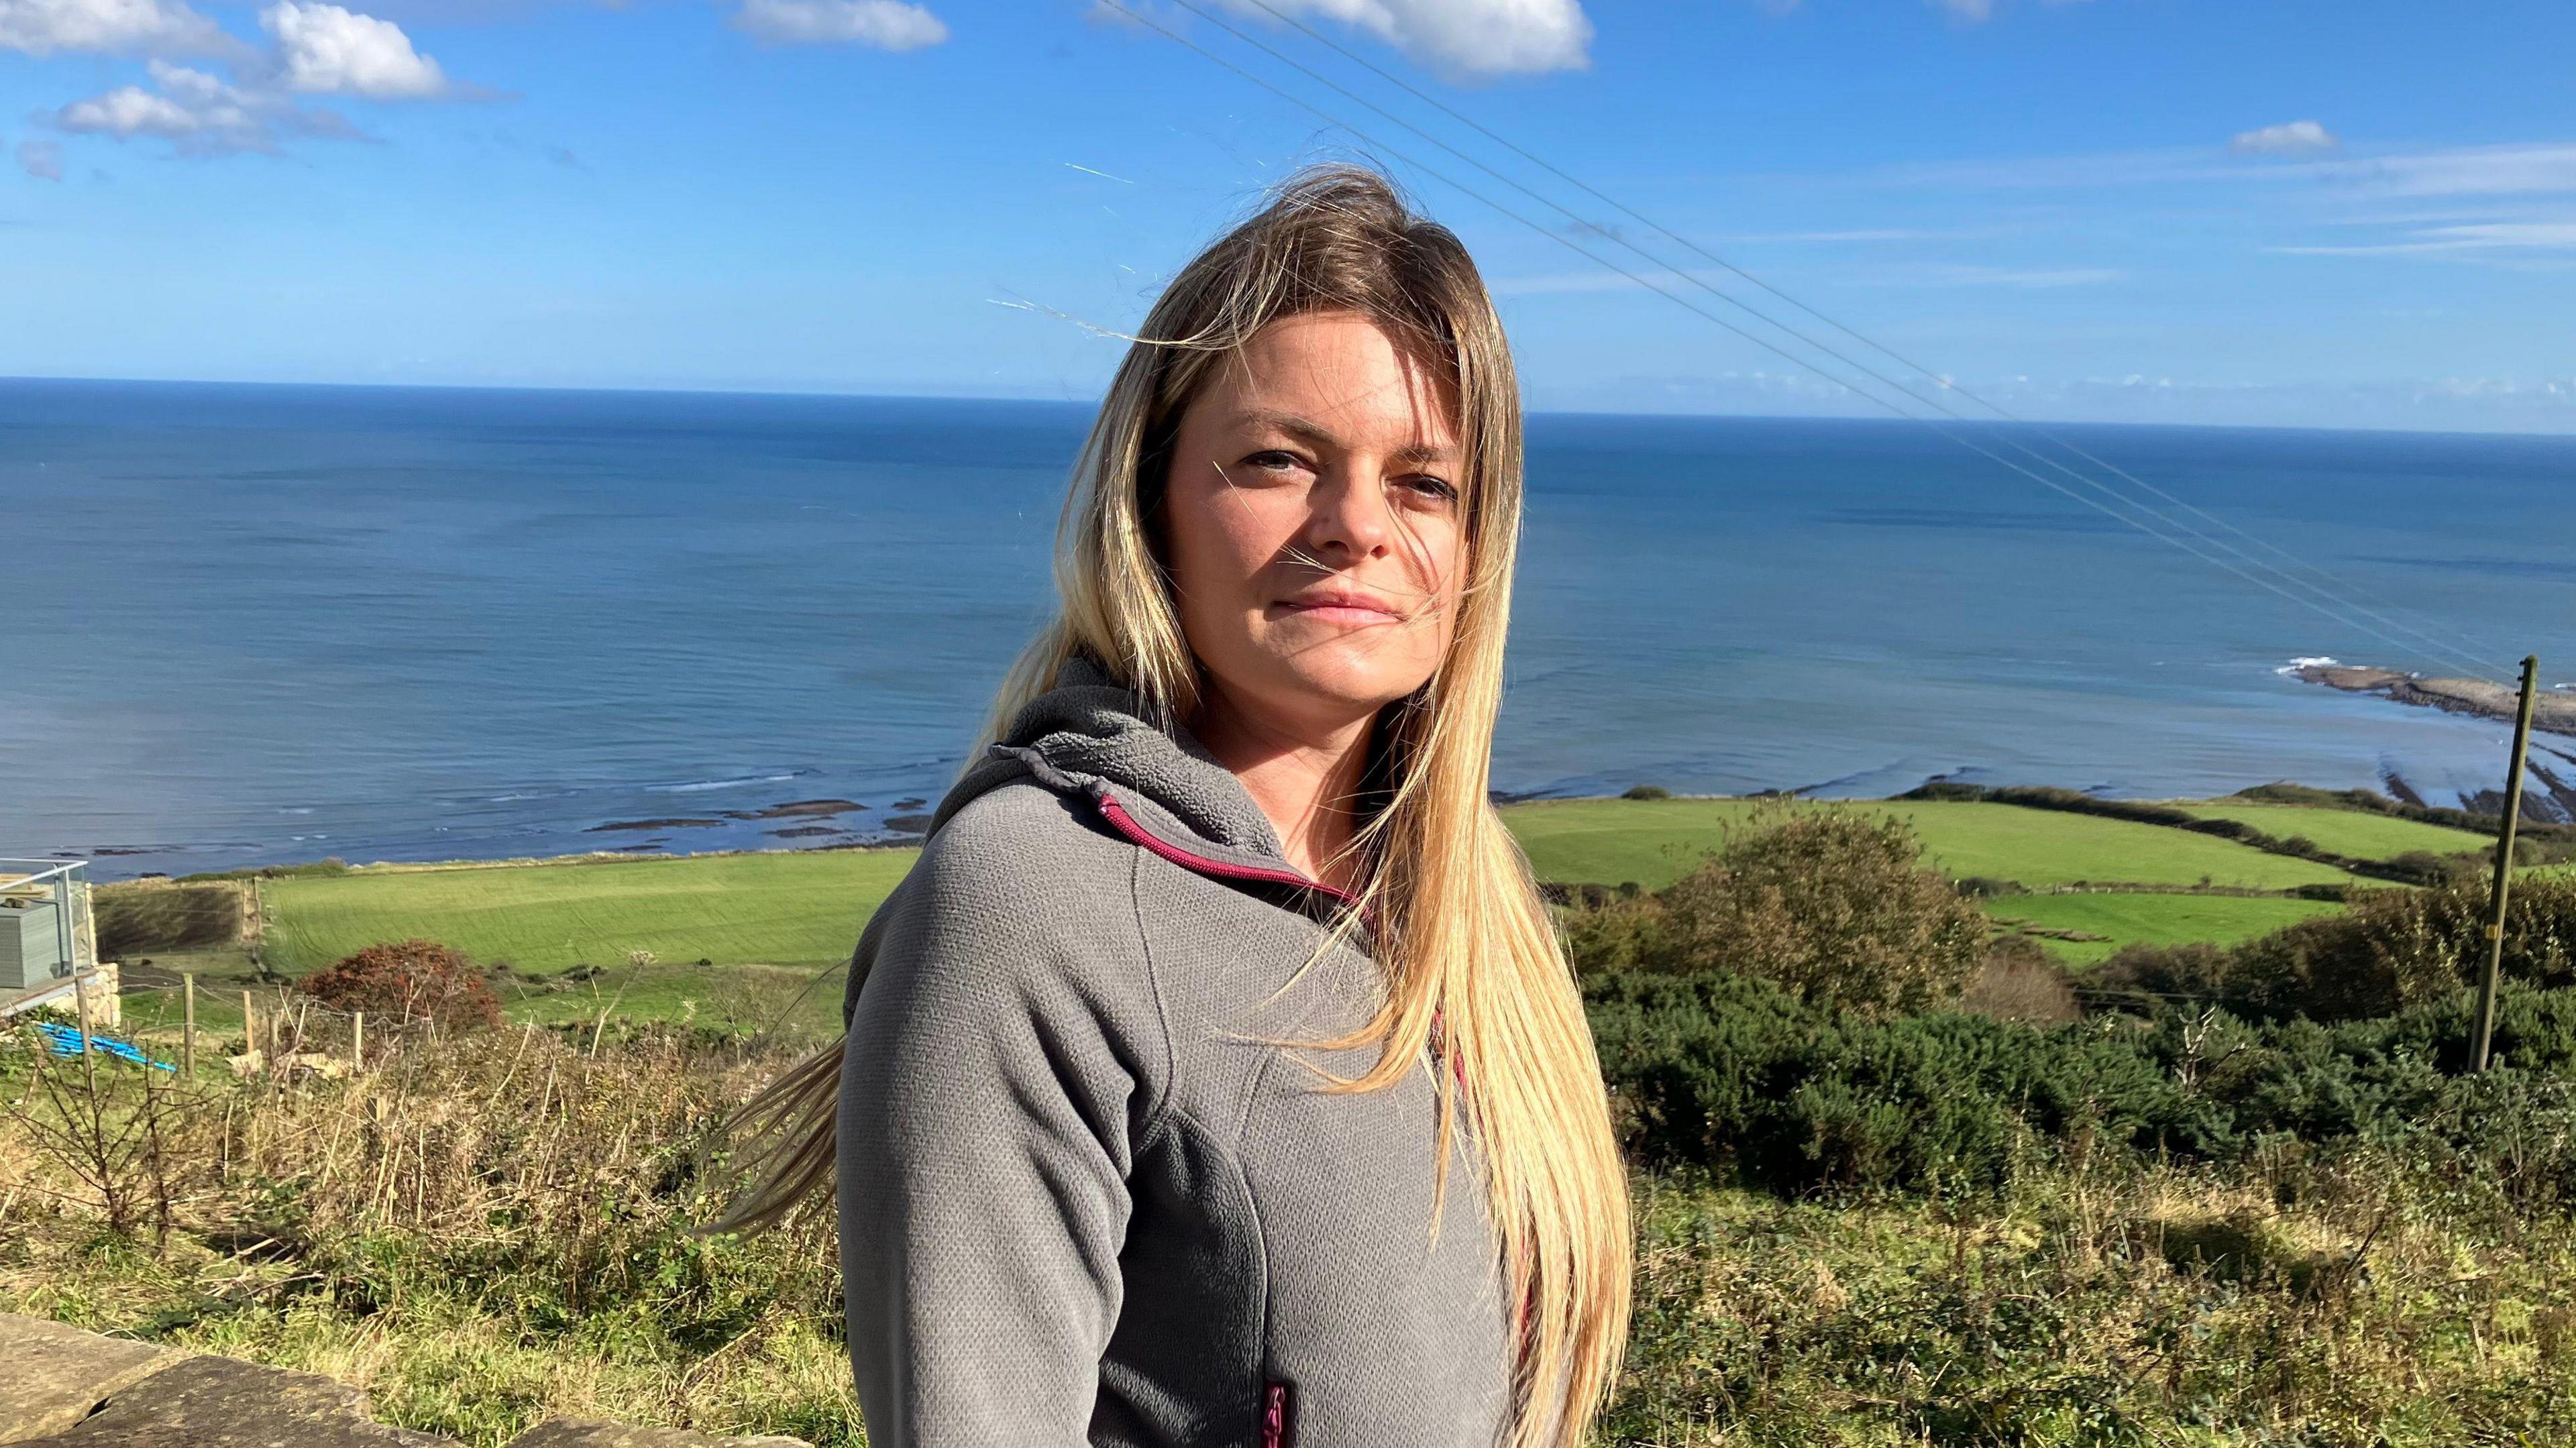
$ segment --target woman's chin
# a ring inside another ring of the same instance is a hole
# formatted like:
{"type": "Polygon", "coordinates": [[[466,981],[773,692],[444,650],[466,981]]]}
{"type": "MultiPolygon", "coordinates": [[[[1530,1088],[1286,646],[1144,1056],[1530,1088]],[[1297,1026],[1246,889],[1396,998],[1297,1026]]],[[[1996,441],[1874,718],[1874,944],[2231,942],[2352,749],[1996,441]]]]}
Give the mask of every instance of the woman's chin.
{"type": "Polygon", "coordinates": [[[1280,694],[1277,705],[1297,708],[1301,712],[1325,712],[1352,717],[1362,716],[1409,695],[1429,676],[1427,671],[1417,674],[1364,664],[1337,666],[1321,661],[1301,661],[1279,677],[1280,694]]]}

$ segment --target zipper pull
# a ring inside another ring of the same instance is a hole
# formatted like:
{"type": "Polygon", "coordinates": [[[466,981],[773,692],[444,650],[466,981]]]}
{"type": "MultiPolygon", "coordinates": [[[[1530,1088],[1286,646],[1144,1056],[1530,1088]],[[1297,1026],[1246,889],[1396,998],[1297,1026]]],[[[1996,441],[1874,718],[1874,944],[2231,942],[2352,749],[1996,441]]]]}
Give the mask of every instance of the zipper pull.
{"type": "Polygon", "coordinates": [[[1294,1400],[1293,1385],[1285,1380],[1273,1379],[1265,1384],[1262,1406],[1261,1448],[1294,1448],[1294,1400]]]}

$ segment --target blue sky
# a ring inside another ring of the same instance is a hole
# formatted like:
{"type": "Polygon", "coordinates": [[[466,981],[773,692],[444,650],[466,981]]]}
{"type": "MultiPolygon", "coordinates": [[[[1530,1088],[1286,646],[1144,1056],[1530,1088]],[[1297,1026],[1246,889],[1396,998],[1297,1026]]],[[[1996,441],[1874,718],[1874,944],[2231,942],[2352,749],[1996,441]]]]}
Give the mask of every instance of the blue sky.
{"type": "MultiPolygon", "coordinates": [[[[1569,238],[1730,317],[1699,281],[1784,309],[1624,218],[1613,232],[1657,253],[1647,262],[1240,41],[1176,0],[1116,1],[1375,135],[1368,142],[1092,0],[355,1],[0,0],[0,375],[1094,396],[1161,277],[1298,161],[1376,155],[1470,242],[1499,295],[1539,408],[1873,414],[1802,361],[1772,355],[1564,247],[1569,238]],[[1388,153],[1398,150],[1547,222],[1530,230],[1388,153]]],[[[1822,312],[2028,417],[2576,432],[2576,5],[2552,0],[1710,0],[1684,5],[1554,0],[1266,0],[1352,51],[1822,312]]],[[[1608,210],[1243,0],[1188,0],[1599,223],[1608,210]]]]}

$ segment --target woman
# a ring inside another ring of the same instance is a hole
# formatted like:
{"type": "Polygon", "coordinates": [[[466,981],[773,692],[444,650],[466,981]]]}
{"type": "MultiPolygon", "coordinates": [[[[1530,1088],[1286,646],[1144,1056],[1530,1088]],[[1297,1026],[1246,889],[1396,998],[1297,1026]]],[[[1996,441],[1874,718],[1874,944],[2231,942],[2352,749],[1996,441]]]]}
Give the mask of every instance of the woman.
{"type": "Polygon", "coordinates": [[[1030,646],[1001,693],[992,740],[937,809],[920,861],[866,927],[853,961],[845,1043],[794,1072],[747,1113],[768,1164],[732,1224],[774,1221],[837,1180],[849,1339],[870,1440],[878,1448],[1101,1444],[1333,1448],[1576,1444],[1615,1372],[1628,1314],[1629,1232],[1625,1186],[1585,1017],[1524,861],[1487,800],[1519,512],[1520,414],[1508,350],[1482,281],[1460,244],[1365,170],[1310,172],[1185,267],[1149,315],[1089,435],[1060,531],[1060,617],[1030,646]]]}

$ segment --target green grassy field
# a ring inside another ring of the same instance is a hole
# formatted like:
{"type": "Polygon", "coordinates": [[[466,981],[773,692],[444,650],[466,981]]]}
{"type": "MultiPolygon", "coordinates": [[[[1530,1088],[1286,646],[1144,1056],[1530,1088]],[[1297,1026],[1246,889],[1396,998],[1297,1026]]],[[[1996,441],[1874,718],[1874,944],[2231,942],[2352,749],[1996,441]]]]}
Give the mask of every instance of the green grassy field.
{"type": "Polygon", "coordinates": [[[634,950],[650,951],[663,964],[826,966],[846,959],[862,924],[909,868],[917,852],[909,849],[747,854],[692,858],[355,872],[345,876],[278,880],[267,886],[269,959],[275,969],[298,976],[378,941],[419,936],[447,943],[483,962],[506,961],[520,971],[551,974],[582,964],[623,968],[634,950]]]}
{"type": "MultiPolygon", "coordinates": [[[[918,856],[910,849],[416,867],[394,866],[265,881],[265,960],[279,974],[299,976],[373,943],[420,936],[512,968],[495,982],[515,1020],[593,1020],[602,1010],[637,1018],[693,1017],[752,1025],[782,1015],[827,1024],[839,994],[837,980],[799,990],[845,960],[862,924],[918,856]]],[[[2078,882],[2272,890],[2351,879],[2339,870],[2183,830],[1988,802],[1874,802],[1827,806],[1887,812],[1907,819],[1924,841],[1927,861],[1951,876],[2011,879],[2038,890],[2078,882]]],[[[1543,880],[1661,887],[1680,877],[1758,809],[1752,800],[1528,802],[1503,811],[1543,880]]],[[[2307,901],[2163,893],[1998,897],[1989,907],[1998,917],[2110,937],[2102,942],[2044,941],[2063,961],[2089,965],[2125,942],[2236,941],[2331,907],[2307,901]]],[[[2263,828],[2302,833],[2339,852],[2385,854],[2475,840],[2474,836],[2399,820],[2300,806],[2216,805],[2207,809],[2254,816],[2263,828]]],[[[155,967],[201,973],[200,1025],[238,1030],[240,989],[255,982],[244,955],[226,950],[156,958],[155,967]]],[[[175,1000],[144,992],[128,1002],[140,1029],[177,1018],[175,1000]]]]}
{"type": "MultiPolygon", "coordinates": [[[[2353,877],[2328,865],[2268,854],[2234,842],[2183,830],[2077,814],[1979,802],[1906,801],[1831,806],[1891,813],[1908,820],[1924,843],[1927,861],[1955,879],[1980,876],[2014,880],[2036,888],[2079,882],[2222,886],[2282,891],[2303,884],[2349,882],[2353,877]]],[[[1683,876],[1756,808],[1755,801],[1729,799],[1619,800],[1532,801],[1503,812],[1540,878],[1575,883],[1637,883],[1650,890],[1683,876]]]]}
{"type": "Polygon", "coordinates": [[[2087,966],[2101,962],[2124,944],[2237,943],[2341,907],[2331,903],[2287,898],[2155,893],[2083,893],[2002,897],[1986,901],[1987,914],[1999,924],[2023,924],[2040,929],[2073,931],[2109,937],[2100,941],[2073,941],[2039,938],[2039,943],[2068,965],[2087,966]]]}
{"type": "Polygon", "coordinates": [[[2305,837],[2329,852],[2357,859],[2383,860],[2418,850],[2443,855],[2494,849],[2492,838],[2466,831],[2394,817],[2327,807],[2215,801],[2176,801],[2175,806],[2201,818],[2235,820],[2279,838],[2305,837]]]}
{"type": "MultiPolygon", "coordinates": [[[[837,1018],[841,972],[862,925],[918,856],[914,849],[764,853],[659,859],[367,868],[343,874],[263,881],[266,964],[278,974],[299,977],[369,945],[419,936],[454,946],[481,964],[511,967],[493,982],[511,1019],[541,1023],[595,1020],[602,1012],[634,1019],[690,1019],[753,1031],[783,1022],[826,1027],[837,1018]]],[[[240,1033],[244,989],[267,1011],[280,989],[259,979],[245,950],[228,948],[149,955],[152,970],[199,975],[199,1028],[220,1036],[240,1033]]],[[[176,1027],[182,1015],[178,991],[143,991],[126,996],[127,1029],[146,1032],[176,1027]]]]}

